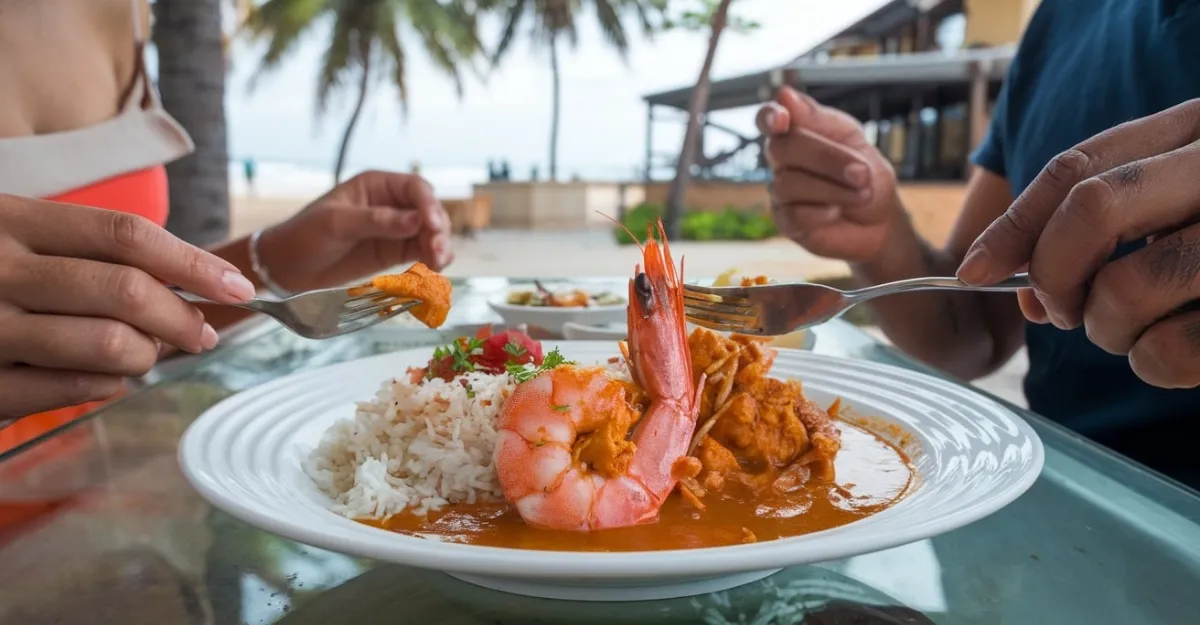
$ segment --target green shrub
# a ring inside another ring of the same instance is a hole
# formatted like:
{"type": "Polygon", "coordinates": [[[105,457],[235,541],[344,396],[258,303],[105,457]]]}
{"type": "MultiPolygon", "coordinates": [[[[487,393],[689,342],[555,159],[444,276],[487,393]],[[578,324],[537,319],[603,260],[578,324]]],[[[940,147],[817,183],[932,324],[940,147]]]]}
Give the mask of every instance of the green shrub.
{"type": "MultiPolygon", "coordinates": [[[[760,240],[775,236],[778,232],[769,216],[727,205],[723,210],[716,212],[689,211],[684,214],[682,220],[682,239],[694,241],[733,240],[760,240]]],[[[639,238],[644,237],[648,227],[665,214],[665,210],[661,205],[651,204],[642,204],[626,212],[623,224],[639,238]]],[[[635,241],[621,228],[615,228],[614,233],[619,244],[631,244],[635,241]]]]}

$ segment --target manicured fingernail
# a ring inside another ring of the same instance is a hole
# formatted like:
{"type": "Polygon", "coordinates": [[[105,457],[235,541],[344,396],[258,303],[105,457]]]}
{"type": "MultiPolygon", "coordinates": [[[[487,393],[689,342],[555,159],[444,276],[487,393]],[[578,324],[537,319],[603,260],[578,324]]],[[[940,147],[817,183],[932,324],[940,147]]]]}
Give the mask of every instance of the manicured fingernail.
{"type": "Polygon", "coordinates": [[[840,206],[831,206],[821,210],[821,217],[822,221],[829,222],[835,221],[841,217],[842,209],[840,206]]]}
{"type": "Polygon", "coordinates": [[[776,128],[777,122],[778,117],[774,110],[767,109],[764,115],[764,121],[767,129],[772,131],[776,128]]]}
{"type": "Polygon", "coordinates": [[[202,330],[201,337],[201,346],[206,350],[210,350],[216,347],[219,341],[219,335],[211,325],[207,323],[205,323],[202,330]]]}
{"type": "Polygon", "coordinates": [[[990,269],[990,256],[985,248],[981,247],[976,247],[970,250],[956,273],[958,279],[968,284],[975,285],[981,284],[987,279],[990,269]]]}
{"type": "Polygon", "coordinates": [[[228,295],[241,301],[247,301],[252,299],[257,295],[256,290],[252,282],[239,272],[231,271],[226,271],[222,276],[222,283],[228,295]]]}
{"type": "Polygon", "coordinates": [[[845,179],[851,184],[857,187],[864,187],[868,182],[869,173],[865,165],[858,163],[853,163],[846,167],[844,173],[845,179]]]}

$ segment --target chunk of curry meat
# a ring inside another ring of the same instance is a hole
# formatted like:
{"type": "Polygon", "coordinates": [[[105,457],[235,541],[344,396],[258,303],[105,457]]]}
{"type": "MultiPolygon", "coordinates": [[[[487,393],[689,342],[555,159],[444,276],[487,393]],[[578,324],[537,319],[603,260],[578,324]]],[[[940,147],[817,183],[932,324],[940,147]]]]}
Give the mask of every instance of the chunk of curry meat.
{"type": "Polygon", "coordinates": [[[431,270],[421,262],[417,262],[403,273],[378,276],[371,281],[370,286],[389,295],[399,298],[418,300],[422,302],[412,308],[409,313],[429,328],[437,328],[444,324],[451,306],[452,285],[448,278],[431,270]]]}
{"type": "Polygon", "coordinates": [[[684,497],[690,502],[710,491],[721,491],[731,484],[738,484],[757,492],[773,488],[784,492],[802,487],[811,480],[834,480],[833,461],[840,448],[840,434],[829,413],[805,398],[800,382],[769,377],[776,353],[755,337],[735,335],[728,337],[698,327],[689,337],[695,383],[699,384],[701,375],[707,376],[702,393],[695,452],[702,468],[694,484],[681,481],[681,489],[695,491],[684,497]]]}

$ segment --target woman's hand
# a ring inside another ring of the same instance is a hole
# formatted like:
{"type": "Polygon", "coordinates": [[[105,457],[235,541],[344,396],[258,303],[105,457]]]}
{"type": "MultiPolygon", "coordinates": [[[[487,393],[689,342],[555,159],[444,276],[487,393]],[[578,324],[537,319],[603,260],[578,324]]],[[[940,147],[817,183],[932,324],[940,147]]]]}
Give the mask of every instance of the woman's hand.
{"type": "Polygon", "coordinates": [[[767,137],[766,154],[774,176],[771,186],[773,217],[781,232],[814,254],[855,262],[871,262],[881,255],[897,223],[902,223],[905,216],[896,195],[894,170],[882,154],[866,140],[861,125],[846,113],[822,105],[788,87],[783,87],[774,101],[762,106],[756,119],[760,130],[767,137]]]}
{"type": "Polygon", "coordinates": [[[428,184],[418,176],[381,172],[365,172],[339,185],[290,219],[263,232],[259,241],[260,259],[273,279],[283,288],[296,291],[340,285],[406,262],[419,261],[438,271],[452,260],[449,218],[428,184]]]}
{"type": "Polygon", "coordinates": [[[227,262],[183,242],[147,220],[129,214],[0,195],[0,420],[112,397],[120,388],[124,377],[145,375],[156,363],[161,343],[194,353],[214,347],[218,337],[197,309],[169,291],[164,283],[178,286],[217,302],[236,303],[254,297],[253,285],[227,262]]]}
{"type": "Polygon", "coordinates": [[[1113,354],[1128,354],[1133,371],[1149,384],[1169,388],[1200,387],[1200,214],[1200,102],[1199,98],[1146,118],[1125,123],[1084,142],[1054,158],[1000,219],[993,223],[975,242],[959,270],[959,278],[974,285],[995,282],[1028,265],[1035,291],[1021,294],[1022,309],[1029,320],[1067,330],[1083,326],[1093,343],[1113,354]],[[1108,262],[1117,245],[1147,239],[1147,246],[1115,261],[1108,262]]]}

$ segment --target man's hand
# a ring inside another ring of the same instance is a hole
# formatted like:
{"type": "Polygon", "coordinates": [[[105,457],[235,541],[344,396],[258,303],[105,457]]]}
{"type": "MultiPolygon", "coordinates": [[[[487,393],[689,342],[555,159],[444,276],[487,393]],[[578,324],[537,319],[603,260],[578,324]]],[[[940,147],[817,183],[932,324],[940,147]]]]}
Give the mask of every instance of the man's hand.
{"type": "Polygon", "coordinates": [[[1149,384],[1169,388],[1200,387],[1200,242],[1200,103],[1199,98],[1146,118],[1125,123],[1084,142],[1054,158],[1010,208],[975,241],[957,275],[970,285],[996,282],[1027,265],[1035,290],[1021,295],[1022,310],[1032,322],[1050,323],[1063,330],[1084,326],[1091,341],[1113,354],[1128,354],[1135,373],[1149,384]],[[1119,244],[1148,239],[1148,246],[1115,261],[1107,261],[1119,244]]]}
{"type": "Polygon", "coordinates": [[[880,256],[895,224],[905,217],[895,195],[895,175],[890,164],[877,149],[866,141],[861,124],[843,112],[824,106],[788,87],[783,87],[776,100],[763,106],[758,113],[757,122],[760,132],[767,137],[766,153],[774,178],[771,186],[773,217],[781,232],[814,254],[856,262],[868,262],[880,256]]]}

